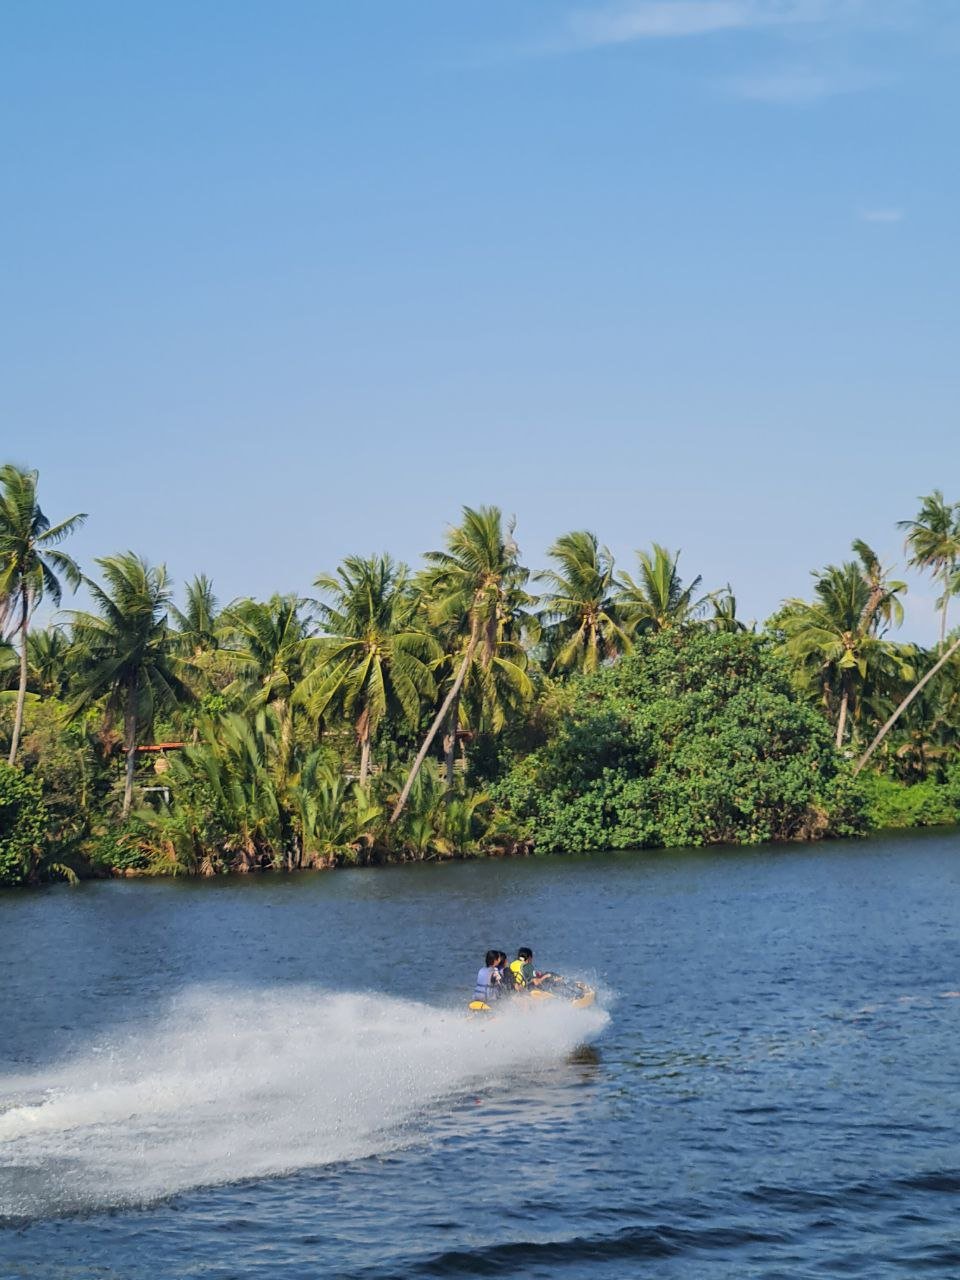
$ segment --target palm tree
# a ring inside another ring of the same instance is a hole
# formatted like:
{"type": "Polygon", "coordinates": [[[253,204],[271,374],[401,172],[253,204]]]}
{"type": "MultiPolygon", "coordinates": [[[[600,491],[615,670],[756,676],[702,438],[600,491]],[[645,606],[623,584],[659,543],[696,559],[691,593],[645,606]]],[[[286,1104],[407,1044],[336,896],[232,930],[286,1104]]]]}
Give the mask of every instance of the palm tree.
{"type": "Polygon", "coordinates": [[[40,696],[62,698],[66,696],[72,675],[72,648],[70,638],[61,626],[54,626],[34,631],[29,634],[28,649],[30,682],[40,696]]]}
{"type": "MultiPolygon", "coordinates": [[[[540,622],[530,610],[533,599],[520,584],[514,583],[504,589],[498,608],[496,632],[491,648],[477,649],[468,664],[462,687],[452,704],[444,726],[442,743],[447,803],[453,800],[457,745],[463,746],[464,738],[502,730],[511,714],[516,714],[534,697],[534,686],[528,673],[529,659],[525,642],[535,644],[540,640],[540,622]]],[[[470,636],[465,620],[453,618],[435,628],[443,649],[443,658],[435,665],[442,674],[438,682],[443,687],[449,687],[465,655],[470,636]]],[[[428,617],[434,616],[436,583],[428,569],[420,577],[428,617]]]]}
{"type": "Polygon", "coordinates": [[[937,661],[913,686],[881,727],[867,748],[859,758],[854,767],[854,774],[859,773],[906,710],[921,693],[926,686],[960,650],[960,631],[956,637],[940,655],[937,661]]]}
{"type": "Polygon", "coordinates": [[[359,785],[367,786],[373,741],[386,713],[396,713],[415,729],[419,723],[423,698],[432,698],[437,690],[428,664],[440,657],[440,646],[419,622],[416,601],[410,592],[407,566],[394,563],[389,555],[346,558],[334,575],[320,575],[315,583],[331,600],[317,606],[321,625],[329,638],[316,673],[305,681],[302,692],[313,716],[319,721],[333,703],[354,721],[360,751],[359,785]]]}
{"type": "Polygon", "coordinates": [[[712,616],[706,622],[706,627],[711,631],[717,633],[739,633],[744,632],[748,629],[746,624],[737,617],[737,601],[728,583],[725,588],[712,592],[707,598],[714,611],[712,616]]]}
{"type": "Polygon", "coordinates": [[[103,696],[109,712],[123,716],[126,763],[122,816],[127,817],[131,806],[136,752],[140,731],[151,726],[156,708],[188,700],[191,692],[178,676],[165,612],[170,602],[170,585],[164,565],[153,567],[133,552],[97,559],[108,589],[86,580],[99,613],[73,613],[73,637],[81,661],[78,674],[79,692],[71,707],[75,715],[103,696]]]}
{"type": "Polygon", "coordinates": [[[559,565],[559,571],[551,569],[541,572],[536,578],[548,585],[548,592],[542,599],[544,607],[540,615],[551,672],[594,671],[601,663],[631,649],[631,640],[622,627],[615,598],[614,558],[606,547],[600,547],[596,535],[586,530],[568,532],[558,538],[547,553],[559,565]]]}
{"type": "Polygon", "coordinates": [[[287,707],[294,690],[303,675],[309,639],[307,623],[302,613],[308,601],[293,595],[275,595],[265,602],[245,598],[225,608],[222,620],[232,655],[239,669],[235,692],[243,691],[253,707],[272,706],[282,711],[287,707]]]}
{"type": "Polygon", "coordinates": [[[328,864],[341,855],[354,861],[360,849],[373,844],[375,827],[382,816],[382,810],[363,785],[349,782],[340,770],[323,761],[320,752],[314,752],[305,761],[295,793],[295,798],[300,847],[300,865],[313,866],[328,864]]]}
{"type": "Polygon", "coordinates": [[[185,603],[182,611],[174,605],[170,608],[177,625],[177,630],[187,651],[196,656],[219,648],[218,603],[211,580],[204,574],[199,574],[185,587],[185,603]]]}
{"type": "Polygon", "coordinates": [[[287,821],[276,771],[278,744],[276,714],[263,707],[250,717],[235,712],[201,723],[201,738],[171,762],[170,777],[186,790],[198,777],[202,779],[217,819],[219,850],[230,861],[238,860],[237,869],[248,872],[263,864],[273,865],[282,858],[290,866],[291,851],[287,821]]]}
{"type": "Polygon", "coordinates": [[[915,520],[898,521],[898,528],[907,530],[906,547],[911,553],[909,565],[928,571],[942,582],[943,592],[936,602],[941,611],[939,646],[941,653],[946,640],[948,607],[951,596],[956,594],[960,579],[957,572],[960,565],[960,503],[950,504],[945,501],[941,490],[937,489],[920,500],[922,505],[915,520]]]}
{"type": "Polygon", "coordinates": [[[12,686],[12,673],[19,670],[19,660],[15,647],[7,640],[0,636],[0,687],[6,692],[8,687],[12,686]]]}
{"type": "Polygon", "coordinates": [[[873,550],[858,539],[853,545],[859,559],[815,573],[814,602],[790,599],[782,618],[786,653],[805,667],[811,684],[818,683],[826,707],[837,706],[836,747],[842,747],[849,714],[857,709],[857,698],[868,679],[887,678],[896,670],[902,678],[908,669],[908,656],[881,638],[890,625],[899,625],[904,612],[899,597],[907,589],[903,582],[888,580],[873,550]]]}
{"type": "Polygon", "coordinates": [[[294,695],[308,670],[312,648],[308,627],[303,612],[308,602],[294,595],[276,595],[266,602],[245,599],[231,604],[221,616],[231,657],[239,673],[224,691],[226,697],[239,696],[251,711],[269,706],[276,714],[279,726],[281,772],[285,777],[292,766],[294,695]]]}
{"type": "Polygon", "coordinates": [[[638,550],[639,582],[625,572],[619,585],[620,592],[616,601],[625,624],[632,633],[663,631],[682,626],[696,619],[705,604],[705,599],[694,600],[694,594],[700,586],[702,580],[699,574],[688,586],[684,586],[678,572],[679,552],[672,553],[659,544],[653,543],[652,554],[638,550]]]}
{"type": "MultiPolygon", "coordinates": [[[[899,723],[900,731],[895,745],[888,746],[887,760],[898,776],[913,781],[921,781],[931,776],[944,781],[949,767],[956,754],[956,743],[960,726],[960,659],[956,657],[941,670],[941,677],[936,683],[929,683],[912,702],[899,723]]],[[[916,663],[918,672],[925,671],[937,660],[932,653],[920,651],[916,663]]],[[[890,709],[887,705],[882,715],[876,717],[878,724],[886,720],[890,709]]]]}
{"type": "Polygon", "coordinates": [[[38,471],[22,471],[9,463],[0,468],[0,631],[9,618],[15,617],[14,634],[20,634],[20,671],[18,693],[8,761],[12,766],[16,759],[22,727],[28,675],[28,631],[30,617],[45,594],[58,606],[62,597],[59,574],[75,589],[81,581],[80,571],[73,559],[55,548],[84,522],[86,514],[78,513],[52,526],[37,502],[38,471]]]}
{"type": "Polygon", "coordinates": [[[398,798],[390,819],[395,824],[403,810],[411,787],[442,723],[449,717],[453,735],[459,722],[459,695],[473,660],[489,669],[508,625],[517,626],[516,596],[529,578],[529,572],[519,564],[519,550],[512,536],[513,524],[504,532],[502,513],[497,507],[463,508],[463,522],[449,531],[446,551],[432,551],[425,557],[429,566],[422,578],[429,592],[428,614],[433,625],[441,629],[452,626],[466,638],[451,685],[427,733],[398,798]]]}
{"type": "Polygon", "coordinates": [[[852,546],[860,561],[860,573],[869,591],[863,610],[864,621],[871,620],[875,633],[884,634],[891,626],[898,627],[903,623],[904,611],[901,596],[907,589],[905,582],[888,580],[885,570],[873,549],[861,539],[854,539],[852,546]]]}

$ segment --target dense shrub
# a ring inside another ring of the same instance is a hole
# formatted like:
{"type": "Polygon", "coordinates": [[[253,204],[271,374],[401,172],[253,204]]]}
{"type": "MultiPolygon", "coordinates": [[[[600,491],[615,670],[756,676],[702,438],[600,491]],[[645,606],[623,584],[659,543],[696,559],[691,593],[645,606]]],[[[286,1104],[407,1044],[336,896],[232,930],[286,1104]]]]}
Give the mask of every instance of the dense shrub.
{"type": "Polygon", "coordinates": [[[24,775],[19,769],[0,762],[0,885],[19,884],[29,879],[43,849],[47,823],[47,816],[39,781],[24,775]]]}
{"type": "Polygon", "coordinates": [[[834,750],[828,726],[816,712],[799,701],[768,643],[753,635],[673,631],[643,639],[632,656],[573,685],[568,703],[546,744],[515,766],[496,789],[497,799],[522,822],[540,852],[805,839],[854,833],[863,829],[862,802],[846,766],[834,750]]]}
{"type": "Polygon", "coordinates": [[[873,774],[865,774],[857,781],[865,800],[867,817],[871,827],[879,829],[947,825],[960,821],[960,790],[955,783],[942,784],[930,779],[908,785],[890,777],[873,774]]]}

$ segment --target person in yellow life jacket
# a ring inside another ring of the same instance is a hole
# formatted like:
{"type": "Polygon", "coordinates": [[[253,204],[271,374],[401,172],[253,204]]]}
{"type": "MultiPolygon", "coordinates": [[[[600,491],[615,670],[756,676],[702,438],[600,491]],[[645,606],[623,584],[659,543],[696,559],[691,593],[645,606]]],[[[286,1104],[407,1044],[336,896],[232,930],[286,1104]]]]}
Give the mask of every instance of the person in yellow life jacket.
{"type": "Polygon", "coordinates": [[[539,987],[544,980],[552,975],[535,972],[533,961],[533,951],[527,947],[518,948],[517,958],[510,965],[514,988],[519,991],[539,987]]]}

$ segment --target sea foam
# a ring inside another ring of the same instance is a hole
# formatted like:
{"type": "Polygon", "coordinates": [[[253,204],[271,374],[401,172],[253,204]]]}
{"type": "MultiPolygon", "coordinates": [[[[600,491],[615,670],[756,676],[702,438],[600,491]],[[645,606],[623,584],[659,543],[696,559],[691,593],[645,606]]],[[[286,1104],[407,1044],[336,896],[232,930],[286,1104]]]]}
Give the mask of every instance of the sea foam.
{"type": "Polygon", "coordinates": [[[32,1217],[86,1207],[144,1202],[191,1187],[272,1175],[386,1152],[413,1139],[414,1120],[471,1089],[555,1064],[576,1047],[598,1036],[609,1017],[600,1007],[578,1010],[560,1000],[529,1005],[517,999],[495,1017],[475,1017],[414,1002],[367,994],[345,994],[286,986],[253,990],[197,988],[176,998],[162,1016],[102,1040],[76,1058],[26,1076],[0,1077],[0,1217],[32,1217]]]}

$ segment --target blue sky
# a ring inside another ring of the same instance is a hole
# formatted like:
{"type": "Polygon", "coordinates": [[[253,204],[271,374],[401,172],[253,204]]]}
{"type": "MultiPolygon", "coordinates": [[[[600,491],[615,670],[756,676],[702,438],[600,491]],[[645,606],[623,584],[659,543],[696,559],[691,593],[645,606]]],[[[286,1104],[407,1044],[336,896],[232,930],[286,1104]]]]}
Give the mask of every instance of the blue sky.
{"type": "MultiPolygon", "coordinates": [[[[82,561],[129,547],[168,565],[179,582],[203,569],[224,597],[308,588],[346,553],[388,549],[409,560],[438,543],[462,504],[495,503],[518,516],[517,537],[529,564],[565,529],[592,527],[630,569],[633,549],[655,540],[683,549],[683,566],[712,586],[731,581],[744,616],[763,618],[786,596],[808,592],[811,568],[843,558],[857,535],[902,563],[896,524],[935,486],[960,499],[958,400],[960,8],[950,0],[669,0],[568,5],[558,0],[313,0],[63,4],[9,0],[0,19],[0,253],[4,296],[0,401],[3,457],[40,468],[43,504],[54,518],[82,508],[91,518],[71,547],[82,561]]],[[[912,578],[905,637],[932,640],[932,586],[912,578]]]]}

